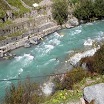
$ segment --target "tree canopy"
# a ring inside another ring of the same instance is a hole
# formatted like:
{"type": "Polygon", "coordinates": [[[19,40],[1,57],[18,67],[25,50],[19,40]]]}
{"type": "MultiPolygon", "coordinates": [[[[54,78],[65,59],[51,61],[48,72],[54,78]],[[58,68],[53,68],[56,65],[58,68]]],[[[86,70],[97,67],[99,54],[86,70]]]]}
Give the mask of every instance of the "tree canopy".
{"type": "Polygon", "coordinates": [[[68,15],[68,1],[66,0],[54,0],[53,2],[52,9],[52,13],[53,17],[57,22],[57,23],[61,25],[66,21],[67,21],[68,15]]]}
{"type": "Polygon", "coordinates": [[[89,21],[93,20],[95,18],[99,19],[104,18],[104,0],[93,0],[95,1],[91,0],[79,0],[79,2],[77,2],[77,5],[75,7],[74,13],[73,13],[75,17],[76,17],[80,20],[84,20],[89,21]]]}

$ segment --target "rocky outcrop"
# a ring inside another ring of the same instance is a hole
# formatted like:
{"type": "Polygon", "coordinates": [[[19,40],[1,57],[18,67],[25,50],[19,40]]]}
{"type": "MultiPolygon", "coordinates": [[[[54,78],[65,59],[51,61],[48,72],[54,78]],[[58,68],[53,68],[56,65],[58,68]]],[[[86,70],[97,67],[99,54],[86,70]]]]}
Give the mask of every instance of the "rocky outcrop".
{"type": "Polygon", "coordinates": [[[84,88],[84,91],[83,95],[85,96],[83,96],[85,100],[89,103],[94,100],[95,103],[93,104],[104,104],[104,83],[99,83],[101,84],[98,84],[90,86],[84,88]]]}
{"type": "Polygon", "coordinates": [[[68,19],[68,20],[66,24],[66,27],[69,28],[76,26],[80,25],[79,24],[79,22],[77,18],[72,16],[68,19]]]}

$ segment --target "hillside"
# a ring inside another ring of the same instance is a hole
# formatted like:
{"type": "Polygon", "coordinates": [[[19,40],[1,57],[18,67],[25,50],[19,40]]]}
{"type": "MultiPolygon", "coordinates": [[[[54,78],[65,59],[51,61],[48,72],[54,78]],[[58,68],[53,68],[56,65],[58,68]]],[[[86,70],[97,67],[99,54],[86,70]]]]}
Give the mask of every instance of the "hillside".
{"type": "MultiPolygon", "coordinates": [[[[5,15],[7,10],[13,10],[13,12],[16,16],[21,15],[25,13],[30,11],[28,8],[24,7],[21,1],[19,0],[0,0],[0,16],[1,18],[5,15]],[[6,4],[6,2],[7,2],[7,3],[6,4]],[[9,5],[10,5],[10,6],[9,7],[9,5]],[[11,8],[10,9],[10,7],[11,7],[11,8]]],[[[25,4],[32,7],[32,4],[34,3],[38,3],[43,0],[22,0],[25,4]]]]}

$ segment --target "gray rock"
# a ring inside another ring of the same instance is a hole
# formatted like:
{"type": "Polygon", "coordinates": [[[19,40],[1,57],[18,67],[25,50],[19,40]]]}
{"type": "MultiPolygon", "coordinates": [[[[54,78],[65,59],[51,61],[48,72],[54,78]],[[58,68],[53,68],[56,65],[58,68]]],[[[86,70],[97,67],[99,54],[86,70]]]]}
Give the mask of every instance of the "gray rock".
{"type": "Polygon", "coordinates": [[[95,104],[104,104],[104,83],[99,83],[101,84],[98,84],[90,86],[84,88],[84,98],[89,104],[93,99],[95,102],[95,104]]]}
{"type": "Polygon", "coordinates": [[[70,23],[72,26],[76,26],[80,24],[79,23],[77,18],[73,17],[74,18],[69,19],[68,23],[69,21],[69,25],[70,23]]]}

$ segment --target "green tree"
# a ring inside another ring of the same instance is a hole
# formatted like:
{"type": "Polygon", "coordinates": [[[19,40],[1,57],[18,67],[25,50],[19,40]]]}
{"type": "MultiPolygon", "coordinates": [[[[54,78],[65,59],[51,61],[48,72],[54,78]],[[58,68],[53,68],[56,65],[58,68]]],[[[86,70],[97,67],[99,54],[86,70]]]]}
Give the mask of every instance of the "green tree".
{"type": "Polygon", "coordinates": [[[79,20],[83,20],[88,21],[95,20],[97,17],[97,19],[101,19],[104,18],[104,0],[79,0],[79,3],[78,1],[76,6],[75,4],[75,9],[73,14],[75,14],[73,15],[79,19],[79,20]]]}
{"type": "Polygon", "coordinates": [[[94,12],[96,17],[100,19],[103,17],[104,17],[104,0],[95,0],[94,7],[94,12]]]}
{"type": "Polygon", "coordinates": [[[92,0],[80,0],[76,6],[74,12],[75,17],[76,17],[81,20],[91,20],[89,19],[93,18],[94,14],[93,8],[94,8],[92,0]]]}
{"type": "Polygon", "coordinates": [[[67,21],[68,17],[68,1],[66,0],[54,0],[53,2],[52,9],[52,13],[53,17],[57,22],[57,23],[61,25],[65,22],[67,21]]]}

